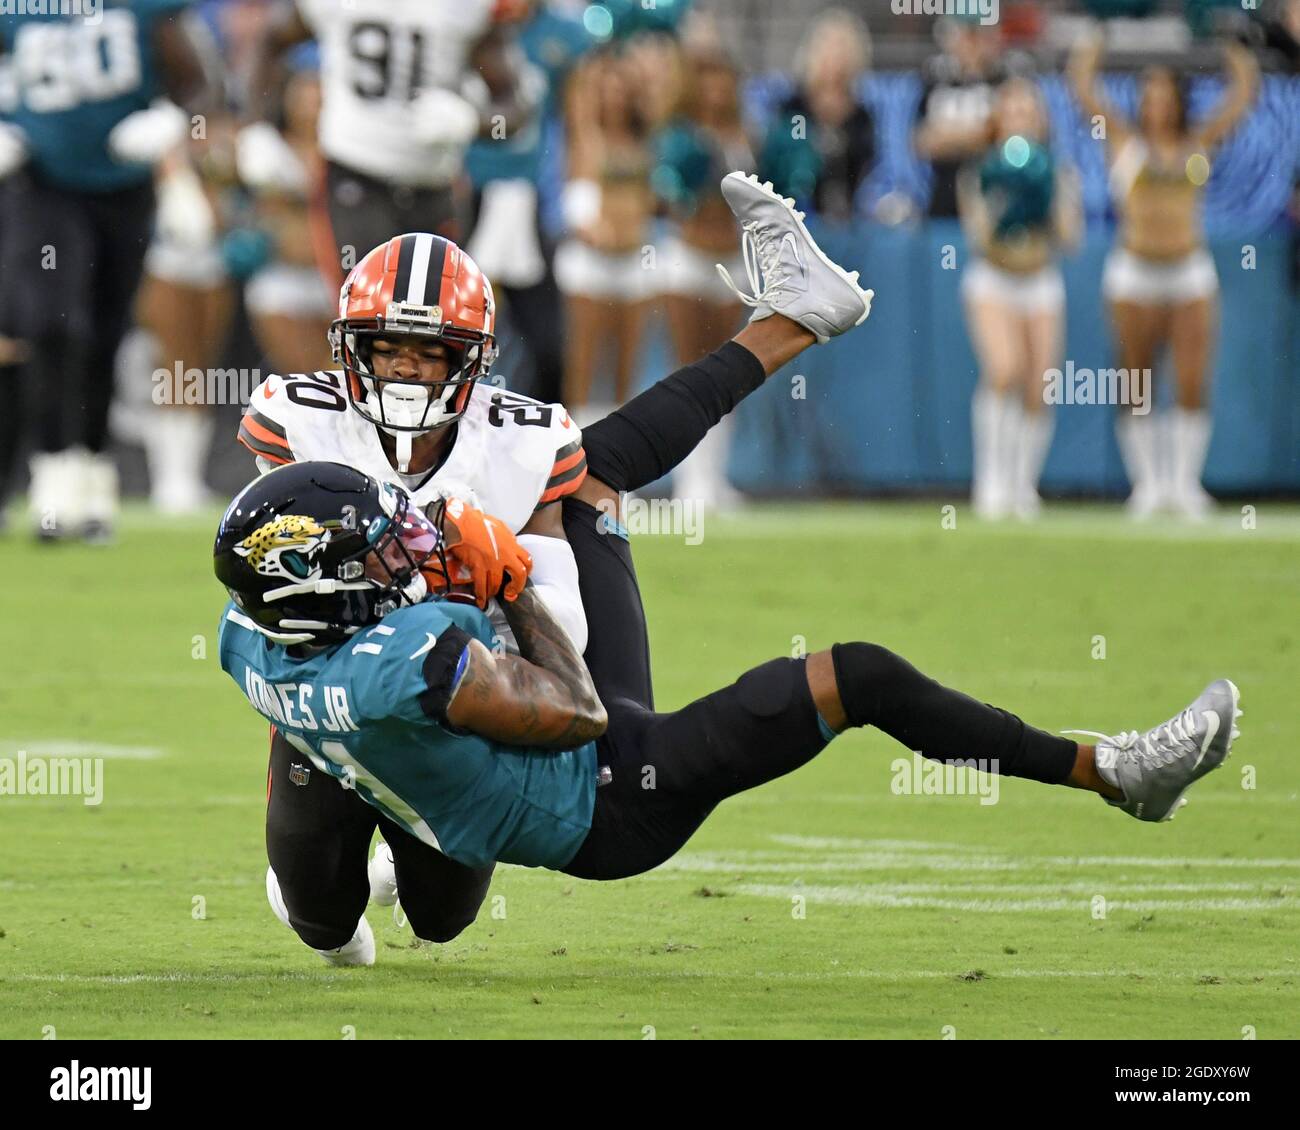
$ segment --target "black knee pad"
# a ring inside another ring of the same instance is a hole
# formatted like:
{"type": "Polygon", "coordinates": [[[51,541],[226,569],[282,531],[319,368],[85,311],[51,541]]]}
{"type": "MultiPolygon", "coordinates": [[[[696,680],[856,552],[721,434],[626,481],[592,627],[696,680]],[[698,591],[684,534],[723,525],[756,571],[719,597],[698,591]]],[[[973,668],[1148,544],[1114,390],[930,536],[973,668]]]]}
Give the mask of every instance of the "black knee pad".
{"type": "Polygon", "coordinates": [[[281,879],[281,889],[291,927],[303,943],[314,949],[334,949],[346,944],[352,939],[365,907],[365,898],[350,897],[344,892],[296,889],[292,884],[286,888],[284,879],[281,879]]]}
{"type": "Polygon", "coordinates": [[[840,698],[850,725],[854,727],[877,723],[881,712],[881,704],[890,700],[909,677],[918,674],[913,667],[895,653],[879,645],[862,642],[837,643],[831,648],[833,666],[840,698]]]}

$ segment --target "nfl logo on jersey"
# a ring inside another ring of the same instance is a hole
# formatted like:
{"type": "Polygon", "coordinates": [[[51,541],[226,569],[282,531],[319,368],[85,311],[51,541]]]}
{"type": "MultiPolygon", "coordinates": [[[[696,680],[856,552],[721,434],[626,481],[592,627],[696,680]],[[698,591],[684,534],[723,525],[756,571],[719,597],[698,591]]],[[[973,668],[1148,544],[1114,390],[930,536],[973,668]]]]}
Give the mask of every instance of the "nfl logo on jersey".
{"type": "Polygon", "coordinates": [[[294,785],[302,787],[308,784],[310,776],[310,767],[302,764],[295,763],[291,765],[289,773],[289,779],[294,785]]]}

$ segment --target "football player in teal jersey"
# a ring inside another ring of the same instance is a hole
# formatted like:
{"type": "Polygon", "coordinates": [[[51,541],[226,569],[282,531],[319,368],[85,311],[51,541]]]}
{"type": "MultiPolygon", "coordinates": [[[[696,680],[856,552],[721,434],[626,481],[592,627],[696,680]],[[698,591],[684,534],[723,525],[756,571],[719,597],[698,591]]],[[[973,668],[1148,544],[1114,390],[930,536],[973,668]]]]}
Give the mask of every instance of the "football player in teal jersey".
{"type": "MultiPolygon", "coordinates": [[[[529,664],[511,663],[520,698],[530,700],[532,748],[497,747],[494,739],[518,734],[517,703],[490,719],[447,710],[448,701],[468,668],[472,640],[482,646],[479,662],[496,664],[492,623],[474,604],[445,599],[425,601],[429,578],[455,578],[458,557],[448,561],[447,532],[464,511],[453,501],[435,523],[402,490],[341,464],[308,462],[279,469],[245,489],[224,517],[216,551],[217,572],[235,597],[219,629],[221,661],[252,702],[304,757],[355,790],[419,840],[472,867],[501,861],[561,866],[573,855],[585,834],[596,781],[594,738],[605,729],[605,715],[586,669],[571,647],[549,646],[545,653],[559,676],[529,664]],[[474,732],[456,731],[454,718],[474,725],[474,732]],[[464,806],[468,796],[478,797],[472,815],[464,806]]],[[[513,625],[535,600],[517,595],[527,576],[527,554],[522,551],[509,569],[514,585],[502,602],[513,625]]],[[[515,539],[500,525],[493,532],[504,549],[515,539]]]]}
{"type": "MultiPolygon", "coordinates": [[[[740,299],[755,310],[750,325],[713,353],[671,374],[583,432],[582,448],[564,438],[563,465],[548,479],[548,460],[531,486],[510,470],[533,465],[524,436],[507,437],[505,419],[480,421],[496,439],[490,448],[470,411],[421,436],[420,466],[412,482],[378,446],[332,442],[343,434],[365,435],[313,397],[295,425],[265,415],[278,386],[254,398],[240,436],[268,469],[294,461],[338,461],[406,489],[421,506],[435,506],[451,488],[503,508],[497,520],[466,506],[454,517],[460,556],[468,542],[478,547],[480,561],[501,556],[490,549],[495,527],[497,546],[526,544],[532,555],[533,594],[578,644],[599,697],[654,708],[646,627],[629,541],[618,521],[619,497],[667,475],[736,404],[808,347],[850,331],[868,317],[872,293],[819,249],[792,203],[739,171],[723,178],[722,193],[742,223],[751,293],[740,299]],[[619,625],[619,632],[588,635],[584,607],[619,625]]],[[[330,963],[350,963],[358,954],[340,952],[340,941],[356,940],[365,954],[363,909],[369,897],[382,906],[400,902],[418,938],[448,941],[473,921],[490,885],[493,866],[468,867],[435,850],[319,771],[273,726],[267,792],[267,898],[277,915],[330,963]],[[384,837],[367,867],[368,848],[377,825],[384,837]]],[[[434,236],[402,235],[361,261],[343,290],[356,334],[391,337],[392,351],[373,351],[376,376],[427,397],[430,389],[459,390],[487,375],[487,365],[464,371],[466,335],[491,346],[492,310],[477,300],[491,291],[465,253],[434,236]],[[417,279],[421,293],[430,276],[449,289],[420,328],[411,303],[398,304],[396,324],[387,326],[392,294],[410,294],[417,279]]],[[[551,407],[540,405],[522,421],[540,434],[539,420],[553,417],[551,407]]],[[[501,582],[499,577],[477,597],[482,608],[501,582]]],[[[304,392],[292,381],[285,398],[304,392]]]]}
{"type": "Polygon", "coordinates": [[[179,16],[187,0],[105,0],[96,4],[48,4],[0,14],[0,175],[6,213],[0,333],[27,342],[21,393],[11,389],[5,399],[11,411],[22,410],[35,428],[30,500],[34,532],[44,540],[80,534],[99,541],[109,535],[116,508],[116,473],[106,452],[115,356],[128,324],[154,216],[153,165],[191,133],[192,121],[183,109],[204,110],[214,95],[196,41],[179,16]]]}
{"type": "MultiPolygon", "coordinates": [[[[278,468],[246,487],[224,514],[215,543],[215,572],[232,596],[220,626],[219,661],[254,707],[305,757],[301,770],[324,772],[365,799],[389,821],[461,867],[482,868],[498,861],[553,869],[579,878],[609,880],[646,872],[677,853],[720,801],[801,767],[847,726],[874,725],[930,759],[1089,790],[1141,820],[1171,818],[1190,785],[1223,762],[1236,735],[1238,689],[1219,678],[1180,714],[1144,733],[1128,732],[1085,745],[1031,727],[1014,715],[943,687],[879,644],[843,643],[804,658],[771,660],[678,711],[659,713],[630,697],[599,698],[584,660],[526,583],[528,561],[502,527],[495,564],[457,553],[472,516],[452,503],[427,518],[401,489],[339,464],[306,461],[278,468]],[[478,608],[453,602],[468,563],[470,577],[499,593],[521,654],[495,652],[488,619],[478,608]]],[[[334,947],[314,946],[338,964],[371,964],[375,955],[362,892],[352,892],[334,924],[312,922],[289,906],[276,908],[309,944],[334,930],[334,947]]],[[[618,639],[623,628],[614,615],[593,615],[590,632],[618,639]]],[[[302,871],[330,874],[325,861],[305,856],[302,871]]]]}

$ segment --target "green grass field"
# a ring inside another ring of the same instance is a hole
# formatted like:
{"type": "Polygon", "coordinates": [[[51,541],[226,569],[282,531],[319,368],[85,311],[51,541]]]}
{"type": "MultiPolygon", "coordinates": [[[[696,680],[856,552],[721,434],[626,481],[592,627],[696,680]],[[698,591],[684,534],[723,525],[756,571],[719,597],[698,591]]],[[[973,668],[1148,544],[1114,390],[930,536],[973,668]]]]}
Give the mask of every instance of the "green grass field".
{"type": "Polygon", "coordinates": [[[1300,510],[1262,505],[1253,531],[1227,510],[1209,528],[1129,527],[1113,508],[1054,509],[1038,527],[978,527],[961,512],[956,529],[941,529],[940,503],[761,508],[707,525],[701,546],[663,535],[635,540],[654,648],[659,708],[677,706],[773,656],[859,638],[890,645],[931,675],[1052,730],[1146,728],[1180,709],[1212,678],[1227,674],[1242,688],[1242,735],[1227,766],[1196,786],[1176,823],[1139,824],[1081,793],[1004,779],[996,805],[971,796],[894,795],[890,761],[907,753],[877,732],[850,733],[800,773],[724,804],[675,861],[639,879],[604,885],[503,866],[478,922],[450,945],[422,945],[372,907],[380,955],[374,969],[329,970],[271,915],[264,896],[265,727],[215,662],[215,625],[224,597],[209,569],[212,520],[171,525],[133,512],[115,549],[35,548],[11,532],[0,544],[8,592],[0,673],[0,758],[68,753],[105,758],[103,804],[72,797],[0,796],[0,1038],[123,1038],[560,1037],[1227,1038],[1300,1037],[1300,803],[1295,741],[1300,610],[1300,510]]]}

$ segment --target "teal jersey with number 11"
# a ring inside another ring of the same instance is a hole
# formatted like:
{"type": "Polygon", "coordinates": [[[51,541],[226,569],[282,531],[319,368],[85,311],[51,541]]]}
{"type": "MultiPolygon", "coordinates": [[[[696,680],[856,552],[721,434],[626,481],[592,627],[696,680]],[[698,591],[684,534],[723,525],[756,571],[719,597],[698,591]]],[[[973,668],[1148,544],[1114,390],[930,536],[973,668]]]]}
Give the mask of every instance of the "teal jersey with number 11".
{"type": "Polygon", "coordinates": [[[276,726],[295,749],[424,842],[466,866],[483,867],[495,861],[554,869],[571,861],[590,828],[598,772],[594,742],[563,752],[507,746],[456,730],[438,716],[422,662],[445,631],[457,628],[491,647],[493,636],[489,618],[473,606],[428,600],[418,606],[402,608],[335,647],[299,657],[263,636],[233,603],[226,606],[219,632],[219,661],[256,710],[276,726]]]}

